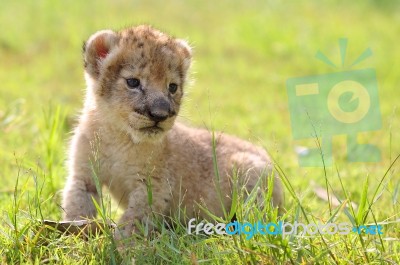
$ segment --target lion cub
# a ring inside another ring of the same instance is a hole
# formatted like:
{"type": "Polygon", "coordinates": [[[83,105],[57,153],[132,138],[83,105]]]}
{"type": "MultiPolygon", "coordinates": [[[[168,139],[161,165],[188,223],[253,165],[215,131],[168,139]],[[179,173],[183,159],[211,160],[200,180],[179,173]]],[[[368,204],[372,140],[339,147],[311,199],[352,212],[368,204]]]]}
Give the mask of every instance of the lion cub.
{"type": "MultiPolygon", "coordinates": [[[[203,205],[216,216],[223,216],[223,206],[229,211],[231,204],[231,195],[234,182],[232,176],[236,170],[241,182],[250,191],[262,176],[265,180],[273,167],[266,151],[247,142],[224,134],[216,134],[215,141],[217,162],[220,175],[219,182],[214,172],[212,134],[206,130],[190,128],[175,121],[180,109],[187,74],[191,61],[191,49],[185,41],[173,38],[148,26],[137,26],[117,32],[109,30],[100,31],[91,36],[84,46],[84,59],[87,94],[83,110],[72,140],[69,158],[69,176],[64,190],[63,199],[64,220],[71,220],[96,217],[96,209],[92,199],[100,201],[95,183],[94,172],[102,186],[106,186],[117,201],[125,210],[119,222],[123,236],[129,236],[134,230],[134,221],[145,221],[152,211],[168,216],[180,207],[185,208],[187,217],[207,218],[206,214],[199,209],[198,204],[203,205]],[[149,188],[152,193],[151,205],[149,205],[149,188]]],[[[283,199],[283,192],[278,178],[274,180],[273,204],[281,208],[283,199]]]]}

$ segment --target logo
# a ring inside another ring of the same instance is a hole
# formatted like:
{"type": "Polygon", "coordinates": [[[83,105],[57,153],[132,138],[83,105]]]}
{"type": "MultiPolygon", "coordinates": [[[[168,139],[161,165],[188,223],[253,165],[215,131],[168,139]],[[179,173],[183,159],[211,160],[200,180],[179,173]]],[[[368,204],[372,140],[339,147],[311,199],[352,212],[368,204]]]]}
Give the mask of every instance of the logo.
{"type": "MultiPolygon", "coordinates": [[[[318,75],[291,78],[287,80],[287,89],[293,138],[298,139],[319,138],[320,146],[316,148],[309,148],[299,154],[299,166],[332,166],[332,136],[345,134],[347,138],[347,160],[351,162],[378,162],[381,158],[380,150],[375,145],[358,143],[357,133],[381,129],[381,117],[379,103],[377,79],[375,70],[371,68],[341,71],[318,75]],[[321,155],[322,150],[324,165],[321,155]]],[[[350,65],[350,69],[372,55],[372,51],[368,48],[350,65]]],[[[347,39],[340,39],[339,44],[342,63],[344,69],[347,44],[347,39]]],[[[317,52],[316,57],[327,64],[336,68],[339,68],[320,52],[317,52]]]]}
{"type": "Polygon", "coordinates": [[[237,221],[231,222],[227,224],[223,223],[214,224],[201,222],[195,225],[195,218],[191,218],[188,223],[187,230],[188,234],[198,234],[203,233],[209,235],[217,234],[218,235],[245,235],[246,241],[252,238],[256,235],[281,235],[283,236],[298,235],[312,236],[318,234],[322,235],[327,234],[331,235],[336,234],[346,235],[353,232],[354,233],[362,234],[379,235],[383,234],[382,227],[381,225],[370,225],[352,226],[349,222],[333,223],[328,223],[324,224],[320,223],[315,224],[315,223],[306,224],[295,221],[293,224],[286,222],[280,221],[277,223],[272,222],[266,223],[259,221],[252,223],[246,222],[242,223],[237,221]]]}

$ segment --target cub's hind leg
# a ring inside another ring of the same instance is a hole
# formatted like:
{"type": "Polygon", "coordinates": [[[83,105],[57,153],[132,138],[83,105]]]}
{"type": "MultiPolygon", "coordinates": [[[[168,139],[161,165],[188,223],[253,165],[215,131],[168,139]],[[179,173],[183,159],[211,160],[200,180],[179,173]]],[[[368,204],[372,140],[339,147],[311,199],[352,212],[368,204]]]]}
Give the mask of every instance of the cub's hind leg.
{"type": "Polygon", "coordinates": [[[278,212],[282,214],[283,208],[283,201],[284,201],[282,185],[277,172],[273,170],[273,166],[272,163],[268,162],[263,156],[249,152],[238,152],[231,156],[231,162],[234,168],[236,169],[239,176],[239,182],[246,188],[246,193],[250,194],[254,188],[257,188],[257,200],[260,204],[260,207],[263,202],[266,194],[269,180],[273,180],[272,201],[273,206],[278,208],[278,212]],[[272,179],[269,178],[272,176],[272,179]]]}

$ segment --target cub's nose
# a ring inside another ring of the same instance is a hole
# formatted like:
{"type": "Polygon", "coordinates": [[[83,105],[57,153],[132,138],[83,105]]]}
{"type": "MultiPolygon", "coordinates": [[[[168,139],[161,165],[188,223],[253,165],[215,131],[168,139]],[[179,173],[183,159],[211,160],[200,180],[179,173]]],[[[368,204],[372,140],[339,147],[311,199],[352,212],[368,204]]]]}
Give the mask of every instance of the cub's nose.
{"type": "Polygon", "coordinates": [[[159,98],[154,100],[149,110],[149,115],[150,119],[156,122],[160,122],[165,120],[168,118],[170,110],[170,105],[168,101],[162,98],[159,98]]]}

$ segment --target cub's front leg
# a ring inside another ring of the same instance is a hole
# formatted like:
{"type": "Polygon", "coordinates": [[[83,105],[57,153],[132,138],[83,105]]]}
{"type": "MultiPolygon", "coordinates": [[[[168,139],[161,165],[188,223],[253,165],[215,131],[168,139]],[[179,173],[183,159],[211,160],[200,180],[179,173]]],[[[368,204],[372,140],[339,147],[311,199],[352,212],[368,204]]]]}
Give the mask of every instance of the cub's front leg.
{"type": "Polygon", "coordinates": [[[169,187],[164,187],[162,183],[156,183],[148,192],[148,189],[145,183],[142,183],[129,194],[128,205],[118,223],[118,228],[115,235],[115,239],[118,240],[131,237],[135,231],[137,221],[148,225],[153,228],[149,221],[152,213],[159,214],[166,214],[170,208],[171,196],[169,187]],[[152,193],[150,201],[149,191],[150,192],[152,193]]]}
{"type": "Polygon", "coordinates": [[[79,175],[73,175],[69,177],[63,193],[63,200],[62,207],[64,211],[63,218],[65,220],[77,220],[89,218],[90,219],[96,216],[97,211],[94,205],[93,200],[99,201],[98,194],[94,183],[91,183],[84,180],[87,178],[79,175]]]}
{"type": "Polygon", "coordinates": [[[90,160],[91,149],[89,141],[87,138],[81,135],[75,135],[72,142],[72,146],[69,159],[69,175],[63,193],[63,200],[62,205],[63,211],[63,220],[76,220],[96,217],[97,211],[94,205],[93,200],[99,201],[98,193],[92,175],[92,168],[90,160]]]}

